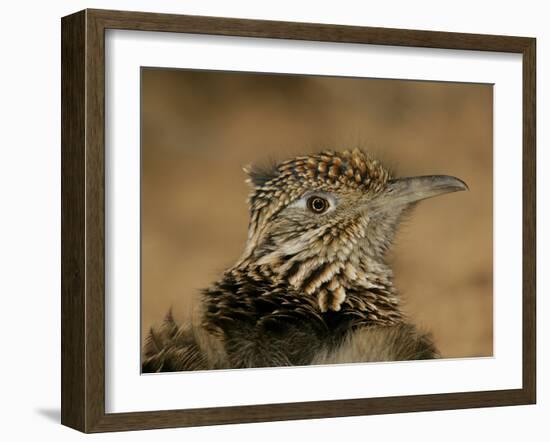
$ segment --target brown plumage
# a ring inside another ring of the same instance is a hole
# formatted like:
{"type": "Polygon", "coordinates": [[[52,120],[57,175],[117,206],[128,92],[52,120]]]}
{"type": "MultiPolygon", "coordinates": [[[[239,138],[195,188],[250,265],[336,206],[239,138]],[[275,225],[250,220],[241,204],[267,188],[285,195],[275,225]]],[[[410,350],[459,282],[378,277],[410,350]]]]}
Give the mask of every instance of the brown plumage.
{"type": "Polygon", "coordinates": [[[429,335],[420,332],[402,315],[391,269],[385,259],[402,215],[420,200],[445,193],[468,189],[464,182],[449,176],[431,176],[394,179],[386,168],[361,150],[328,152],[294,158],[266,169],[246,168],[253,191],[249,197],[250,219],[247,243],[244,252],[235,265],[224,273],[221,279],[203,292],[200,319],[196,324],[178,325],[170,313],[159,329],[151,330],[144,352],[142,371],[149,372],[342,363],[436,358],[438,353],[429,335]]]}

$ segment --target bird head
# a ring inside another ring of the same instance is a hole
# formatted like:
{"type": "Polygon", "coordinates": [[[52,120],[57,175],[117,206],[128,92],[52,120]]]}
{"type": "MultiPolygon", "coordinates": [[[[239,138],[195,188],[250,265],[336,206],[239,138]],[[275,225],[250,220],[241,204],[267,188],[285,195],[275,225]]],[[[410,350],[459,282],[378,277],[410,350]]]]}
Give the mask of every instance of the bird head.
{"type": "Polygon", "coordinates": [[[467,190],[466,184],[457,178],[444,175],[396,178],[377,160],[359,149],[351,151],[337,152],[327,151],[317,154],[296,157],[267,168],[245,167],[252,190],[249,198],[250,218],[247,246],[238,266],[261,266],[266,268],[282,282],[288,283],[299,293],[317,297],[321,311],[333,310],[338,311],[346,298],[346,292],[352,290],[387,289],[391,284],[391,271],[385,262],[385,256],[392,243],[396,229],[403,214],[420,200],[451,192],[467,190]]]}

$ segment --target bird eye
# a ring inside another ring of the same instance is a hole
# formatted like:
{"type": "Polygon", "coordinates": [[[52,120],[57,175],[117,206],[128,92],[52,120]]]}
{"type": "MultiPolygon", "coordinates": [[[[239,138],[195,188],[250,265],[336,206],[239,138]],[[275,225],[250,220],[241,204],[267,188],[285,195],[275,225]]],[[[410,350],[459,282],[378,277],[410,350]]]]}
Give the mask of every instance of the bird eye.
{"type": "Polygon", "coordinates": [[[325,199],[318,196],[311,196],[307,201],[307,205],[308,209],[317,214],[320,214],[326,211],[329,207],[329,202],[325,199]]]}

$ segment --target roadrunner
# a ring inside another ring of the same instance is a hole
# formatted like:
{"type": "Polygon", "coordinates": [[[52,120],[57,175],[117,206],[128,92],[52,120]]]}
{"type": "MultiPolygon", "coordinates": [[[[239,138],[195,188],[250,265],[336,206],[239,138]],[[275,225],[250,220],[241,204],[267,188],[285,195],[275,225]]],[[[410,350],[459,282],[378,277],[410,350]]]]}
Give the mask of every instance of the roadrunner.
{"type": "Polygon", "coordinates": [[[400,220],[420,200],[451,192],[467,190],[466,184],[457,178],[445,175],[396,178],[378,161],[361,150],[338,152],[330,151],[294,158],[268,168],[245,168],[252,191],[249,197],[250,216],[247,243],[243,254],[234,266],[224,272],[222,278],[202,293],[200,319],[196,324],[178,325],[169,313],[161,327],[150,331],[143,353],[142,372],[179,371],[422,359],[437,358],[439,354],[429,334],[421,333],[401,312],[391,269],[386,258],[400,220]]]}

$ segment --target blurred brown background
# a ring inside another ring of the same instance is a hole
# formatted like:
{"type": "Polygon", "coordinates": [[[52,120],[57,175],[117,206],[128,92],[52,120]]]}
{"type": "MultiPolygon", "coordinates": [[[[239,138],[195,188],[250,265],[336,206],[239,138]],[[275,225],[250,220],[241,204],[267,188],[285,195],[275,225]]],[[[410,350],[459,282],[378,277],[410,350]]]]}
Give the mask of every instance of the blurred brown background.
{"type": "Polygon", "coordinates": [[[401,228],[391,257],[404,309],[417,325],[431,331],[444,357],[492,356],[492,85],[388,80],[173,70],[143,68],[142,73],[142,338],[153,324],[159,323],[171,306],[177,320],[186,320],[196,303],[199,289],[206,287],[238,258],[245,244],[247,224],[246,187],[242,166],[252,162],[278,159],[328,148],[338,150],[358,146],[374,153],[399,175],[446,174],[457,176],[468,183],[471,191],[442,196],[422,202],[401,228]]]}

